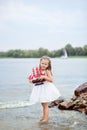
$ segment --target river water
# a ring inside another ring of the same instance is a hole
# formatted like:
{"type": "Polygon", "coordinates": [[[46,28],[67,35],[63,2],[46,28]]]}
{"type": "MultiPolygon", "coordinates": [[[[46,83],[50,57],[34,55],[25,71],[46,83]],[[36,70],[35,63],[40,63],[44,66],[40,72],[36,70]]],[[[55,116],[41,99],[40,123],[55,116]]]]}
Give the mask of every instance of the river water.
{"type": "MultiPolygon", "coordinates": [[[[31,69],[39,64],[39,59],[35,59],[29,58],[31,59],[26,58],[28,59],[0,59],[0,130],[33,130],[74,130],[87,130],[87,116],[83,114],[85,113],[81,113],[74,111],[70,111],[60,110],[56,107],[52,108],[50,108],[50,115],[49,122],[46,124],[40,124],[39,121],[42,111],[41,105],[40,104],[36,104],[31,106],[29,106],[29,96],[32,90],[32,86],[29,83],[27,78],[29,74],[30,72],[31,74],[31,69]]],[[[75,59],[67,58],[69,59],[52,58],[52,68],[54,80],[54,83],[57,87],[64,98],[69,99],[73,96],[74,92],[75,89],[80,85],[85,82],[87,82],[87,59],[75,59]]]]}

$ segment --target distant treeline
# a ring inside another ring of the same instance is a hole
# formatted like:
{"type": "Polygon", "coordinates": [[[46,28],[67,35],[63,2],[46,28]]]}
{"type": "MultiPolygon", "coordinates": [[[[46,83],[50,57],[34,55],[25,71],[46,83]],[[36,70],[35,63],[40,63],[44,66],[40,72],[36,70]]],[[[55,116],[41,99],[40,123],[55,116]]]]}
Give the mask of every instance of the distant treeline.
{"type": "Polygon", "coordinates": [[[71,44],[67,44],[65,47],[57,50],[48,51],[50,50],[44,48],[40,48],[37,50],[20,50],[22,49],[11,50],[4,52],[0,52],[0,58],[8,58],[6,57],[11,58],[38,58],[44,55],[50,56],[50,57],[54,58],[55,57],[59,57],[63,55],[64,55],[64,49],[66,49],[68,56],[87,56],[87,45],[85,45],[82,47],[72,47],[72,45],[71,44]]]}

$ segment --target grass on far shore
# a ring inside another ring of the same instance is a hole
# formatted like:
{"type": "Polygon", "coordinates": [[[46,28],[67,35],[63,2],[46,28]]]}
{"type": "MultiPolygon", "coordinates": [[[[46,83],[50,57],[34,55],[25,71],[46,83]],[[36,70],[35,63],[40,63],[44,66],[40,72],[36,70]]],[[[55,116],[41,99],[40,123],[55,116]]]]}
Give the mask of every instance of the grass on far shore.
{"type": "Polygon", "coordinates": [[[69,56],[69,58],[87,58],[87,56],[69,56]]]}

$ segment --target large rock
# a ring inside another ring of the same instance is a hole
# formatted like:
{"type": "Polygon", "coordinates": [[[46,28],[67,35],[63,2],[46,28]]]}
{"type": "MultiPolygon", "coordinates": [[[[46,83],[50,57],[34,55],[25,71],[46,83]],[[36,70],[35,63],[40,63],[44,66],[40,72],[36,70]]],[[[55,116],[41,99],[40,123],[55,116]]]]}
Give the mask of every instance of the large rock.
{"type": "Polygon", "coordinates": [[[77,88],[74,92],[74,96],[69,100],[68,101],[62,98],[59,98],[58,100],[54,100],[56,101],[50,103],[49,106],[50,108],[56,106],[58,106],[59,109],[64,110],[75,110],[86,114],[87,116],[87,82],[85,83],[84,83],[77,88]]]}
{"type": "Polygon", "coordinates": [[[84,83],[77,88],[76,89],[74,92],[75,96],[80,96],[81,93],[87,92],[87,82],[84,83]]]}

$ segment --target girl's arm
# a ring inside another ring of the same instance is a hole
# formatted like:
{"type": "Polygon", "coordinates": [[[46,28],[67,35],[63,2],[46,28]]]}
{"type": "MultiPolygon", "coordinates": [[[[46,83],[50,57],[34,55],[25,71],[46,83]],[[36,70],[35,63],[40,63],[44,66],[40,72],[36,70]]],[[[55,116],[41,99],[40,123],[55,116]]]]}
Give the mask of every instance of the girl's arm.
{"type": "Polygon", "coordinates": [[[52,76],[51,71],[48,70],[46,71],[47,75],[45,78],[45,80],[49,82],[53,82],[53,80],[52,76]]]}
{"type": "Polygon", "coordinates": [[[39,79],[43,79],[49,82],[53,82],[53,80],[51,72],[48,70],[46,70],[46,76],[39,77],[41,78],[39,79]]]}

